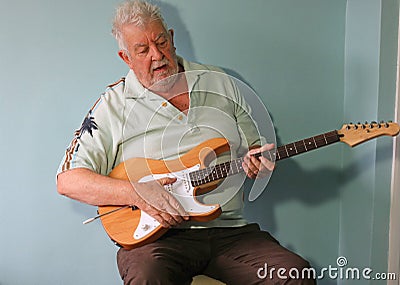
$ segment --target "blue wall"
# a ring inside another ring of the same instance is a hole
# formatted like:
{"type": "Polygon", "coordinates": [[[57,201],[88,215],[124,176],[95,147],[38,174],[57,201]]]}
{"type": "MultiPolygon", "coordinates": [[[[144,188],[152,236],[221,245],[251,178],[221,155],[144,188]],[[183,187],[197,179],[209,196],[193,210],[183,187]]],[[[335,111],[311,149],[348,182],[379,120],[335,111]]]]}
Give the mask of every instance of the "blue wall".
{"type": "MultiPolygon", "coordinates": [[[[120,284],[115,262],[116,248],[111,244],[99,223],[82,226],[82,221],[95,214],[96,208],[61,197],[55,191],[55,173],[64,150],[88,109],[107,85],[125,75],[127,70],[116,54],[117,48],[109,32],[114,7],[119,1],[73,1],[24,0],[10,3],[0,11],[0,76],[2,91],[0,98],[2,181],[0,205],[0,285],[31,284],[120,284]]],[[[394,110],[395,56],[397,45],[398,0],[257,0],[181,1],[175,0],[160,2],[168,23],[175,29],[177,52],[191,60],[218,65],[247,83],[256,91],[269,110],[275,124],[278,143],[284,144],[338,128],[348,120],[392,119],[394,110]]],[[[256,200],[246,204],[247,217],[272,233],[285,245],[306,257],[316,269],[336,264],[336,258],[341,255],[346,256],[352,266],[369,266],[385,272],[387,255],[388,214],[390,196],[390,139],[382,139],[353,149],[339,144],[291,159],[279,162],[266,191],[256,200]]],[[[324,279],[318,284],[336,284],[337,280],[324,279]]]]}

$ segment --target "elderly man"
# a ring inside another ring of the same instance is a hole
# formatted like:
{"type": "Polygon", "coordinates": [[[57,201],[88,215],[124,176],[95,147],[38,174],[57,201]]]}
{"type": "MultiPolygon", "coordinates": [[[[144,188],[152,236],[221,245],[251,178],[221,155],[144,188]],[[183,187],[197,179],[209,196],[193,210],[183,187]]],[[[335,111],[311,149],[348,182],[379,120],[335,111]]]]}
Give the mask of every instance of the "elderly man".
{"type": "Polygon", "coordinates": [[[166,234],[155,241],[133,249],[120,248],[117,258],[119,271],[125,284],[190,284],[192,277],[198,274],[205,274],[229,284],[314,284],[314,280],[292,279],[287,276],[277,276],[272,270],[267,278],[261,278],[260,270],[266,270],[265,265],[277,270],[282,268],[287,272],[293,268],[299,270],[310,266],[305,260],[281,246],[274,238],[254,224],[248,224],[242,215],[243,183],[228,183],[215,193],[211,192],[203,199],[222,204],[222,214],[217,218],[207,222],[194,222],[177,197],[165,191],[163,186],[176,183],[175,177],[164,177],[159,180],[141,183],[109,177],[110,172],[119,164],[130,157],[143,157],[155,159],[172,159],[180,156],[207,139],[223,136],[228,140],[231,147],[231,156],[245,155],[241,167],[248,177],[267,176],[273,169],[275,164],[263,157],[256,158],[253,154],[271,149],[273,145],[263,144],[256,127],[249,114],[250,110],[234,83],[218,68],[189,62],[176,55],[172,29],[168,29],[157,7],[146,2],[126,1],[119,6],[113,24],[113,33],[120,47],[118,54],[128,66],[130,70],[127,76],[114,84],[110,85],[91,109],[67,150],[58,171],[57,184],[59,193],[79,201],[93,205],[133,205],[153,218],[163,227],[169,229],[166,234]]]}

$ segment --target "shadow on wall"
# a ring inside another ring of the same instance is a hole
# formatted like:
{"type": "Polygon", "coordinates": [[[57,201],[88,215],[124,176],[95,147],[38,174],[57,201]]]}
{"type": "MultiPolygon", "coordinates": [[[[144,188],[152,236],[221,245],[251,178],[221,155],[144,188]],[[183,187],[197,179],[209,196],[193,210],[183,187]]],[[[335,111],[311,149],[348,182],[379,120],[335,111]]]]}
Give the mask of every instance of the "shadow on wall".
{"type": "Polygon", "coordinates": [[[183,22],[177,9],[173,5],[163,2],[157,1],[156,4],[160,7],[162,15],[163,15],[169,29],[174,29],[174,43],[177,49],[177,54],[183,57],[188,60],[196,61],[194,50],[191,39],[190,34],[183,22]]]}
{"type": "MultiPolygon", "coordinates": [[[[314,170],[305,170],[301,168],[300,164],[296,162],[296,158],[290,158],[277,162],[277,166],[266,188],[259,198],[253,202],[248,202],[246,206],[246,216],[253,217],[258,217],[259,221],[261,227],[273,233],[277,231],[276,217],[274,215],[276,207],[290,200],[296,200],[308,205],[318,205],[339,197],[340,191],[349,182],[357,178],[361,173],[366,171],[375,166],[371,164],[363,163],[361,158],[355,160],[350,164],[342,168],[328,167],[321,168],[314,170]],[[363,164],[363,168],[358,167],[363,164]]],[[[377,157],[376,165],[392,159],[390,152],[383,151],[386,147],[385,145],[379,146],[375,151],[385,154],[377,157]]],[[[282,145],[277,136],[277,146],[282,145]]],[[[251,183],[250,180],[245,182],[251,183]]]]}

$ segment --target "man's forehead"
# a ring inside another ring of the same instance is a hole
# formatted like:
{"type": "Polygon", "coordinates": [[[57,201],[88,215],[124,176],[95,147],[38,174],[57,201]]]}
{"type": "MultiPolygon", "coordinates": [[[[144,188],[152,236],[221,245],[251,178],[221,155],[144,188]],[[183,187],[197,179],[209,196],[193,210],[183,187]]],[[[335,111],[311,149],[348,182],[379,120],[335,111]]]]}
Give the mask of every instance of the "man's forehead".
{"type": "Polygon", "coordinates": [[[149,38],[150,40],[154,40],[159,38],[168,34],[168,32],[165,28],[160,21],[154,21],[138,26],[134,24],[126,24],[123,29],[123,31],[125,34],[139,38],[141,37],[145,38],[149,38]]]}

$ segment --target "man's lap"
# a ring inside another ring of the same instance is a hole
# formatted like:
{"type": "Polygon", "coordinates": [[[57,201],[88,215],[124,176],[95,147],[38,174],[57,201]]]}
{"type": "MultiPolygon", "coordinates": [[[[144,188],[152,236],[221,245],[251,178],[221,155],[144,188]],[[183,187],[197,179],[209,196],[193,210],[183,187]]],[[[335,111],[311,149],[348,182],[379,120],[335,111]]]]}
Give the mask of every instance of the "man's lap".
{"type": "Polygon", "coordinates": [[[119,250],[117,258],[121,276],[126,284],[144,284],[144,280],[150,284],[190,284],[193,276],[200,274],[205,274],[229,284],[268,284],[268,280],[273,284],[281,284],[269,278],[277,276],[269,276],[265,279],[260,278],[258,272],[268,264],[268,268],[284,268],[288,271],[291,267],[300,269],[309,266],[308,262],[280,245],[269,233],[260,230],[257,224],[252,224],[236,228],[186,229],[171,229],[160,239],[150,244],[131,250],[119,250]]]}

